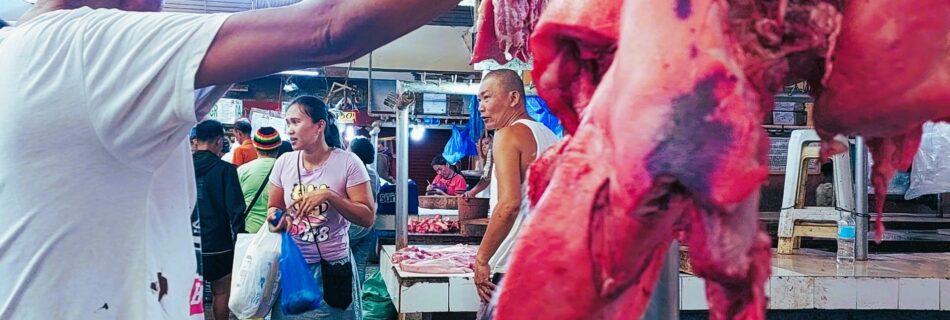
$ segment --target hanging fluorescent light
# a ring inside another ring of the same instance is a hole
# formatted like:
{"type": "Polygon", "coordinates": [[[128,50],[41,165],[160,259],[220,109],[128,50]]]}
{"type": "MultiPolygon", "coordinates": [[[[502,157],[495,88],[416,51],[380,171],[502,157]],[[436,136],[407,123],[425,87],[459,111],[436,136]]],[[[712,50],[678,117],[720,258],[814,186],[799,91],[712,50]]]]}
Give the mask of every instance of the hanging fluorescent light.
{"type": "Polygon", "coordinates": [[[314,70],[305,69],[303,70],[294,70],[284,71],[277,74],[279,74],[283,75],[302,76],[309,76],[314,77],[319,76],[322,74],[318,71],[314,70]]]}
{"type": "Polygon", "coordinates": [[[423,139],[425,135],[426,128],[422,125],[415,125],[412,130],[410,134],[411,139],[415,141],[418,141],[423,139]]]}
{"type": "Polygon", "coordinates": [[[473,0],[463,0],[457,5],[460,6],[474,7],[475,3],[475,1],[473,0]]]}

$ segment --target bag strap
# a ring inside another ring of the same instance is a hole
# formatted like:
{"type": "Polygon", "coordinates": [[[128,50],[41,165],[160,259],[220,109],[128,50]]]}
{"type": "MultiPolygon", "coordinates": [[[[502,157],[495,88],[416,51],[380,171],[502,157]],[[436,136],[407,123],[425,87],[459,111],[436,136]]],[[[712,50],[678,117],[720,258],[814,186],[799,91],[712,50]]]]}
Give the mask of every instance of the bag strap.
{"type": "Polygon", "coordinates": [[[268,171],[267,175],[264,180],[261,184],[257,192],[252,200],[247,207],[244,213],[245,218],[250,212],[255,205],[266,186],[269,181],[269,176],[271,175],[274,166],[272,165],[271,169],[268,171]]]}

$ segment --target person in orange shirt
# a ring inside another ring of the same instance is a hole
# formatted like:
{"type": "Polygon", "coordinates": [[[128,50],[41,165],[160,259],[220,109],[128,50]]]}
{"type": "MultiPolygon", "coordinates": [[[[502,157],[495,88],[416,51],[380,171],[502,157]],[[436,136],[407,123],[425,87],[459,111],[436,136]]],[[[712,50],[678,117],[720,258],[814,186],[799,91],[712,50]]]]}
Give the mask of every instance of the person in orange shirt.
{"type": "Polygon", "coordinates": [[[251,133],[252,128],[250,123],[244,120],[235,122],[233,132],[233,134],[240,145],[234,150],[232,163],[235,167],[239,167],[244,164],[254,160],[257,158],[257,152],[253,144],[251,133]]]}

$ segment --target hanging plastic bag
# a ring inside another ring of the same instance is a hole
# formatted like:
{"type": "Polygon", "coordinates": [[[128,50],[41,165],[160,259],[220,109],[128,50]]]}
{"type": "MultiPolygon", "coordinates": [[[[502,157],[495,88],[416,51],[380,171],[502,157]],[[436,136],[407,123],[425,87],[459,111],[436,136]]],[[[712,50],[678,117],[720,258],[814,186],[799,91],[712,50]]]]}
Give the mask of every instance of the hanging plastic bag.
{"type": "Polygon", "coordinates": [[[248,235],[250,241],[242,241],[243,234],[239,235],[235,253],[239,254],[242,243],[247,246],[246,252],[240,255],[235,267],[234,277],[231,284],[231,292],[228,305],[230,310],[240,319],[257,318],[264,317],[269,314],[276,299],[280,278],[279,267],[279,260],[281,252],[281,235],[270,232],[266,226],[253,235],[248,235]]]}
{"type": "Polygon", "coordinates": [[[363,317],[366,320],[392,320],[396,319],[398,315],[391,298],[387,290],[386,285],[379,272],[366,279],[363,285],[362,301],[363,317]]]}
{"type": "MultiPolygon", "coordinates": [[[[293,315],[304,313],[319,308],[322,300],[321,292],[313,277],[313,273],[310,269],[292,236],[288,232],[284,232],[282,236],[281,251],[279,264],[280,268],[281,300],[281,310],[284,314],[293,315]]],[[[278,212],[276,221],[280,221],[282,213],[278,212]]]]}
{"type": "Polygon", "coordinates": [[[920,146],[913,161],[910,177],[910,185],[905,195],[905,199],[912,199],[923,195],[950,192],[950,123],[942,122],[938,123],[928,122],[923,125],[923,132],[920,146]]]}
{"type": "Polygon", "coordinates": [[[457,127],[453,125],[453,131],[452,136],[445,146],[443,153],[443,157],[451,164],[456,164],[466,156],[477,155],[477,149],[475,145],[467,135],[466,131],[461,130],[457,127]]]}

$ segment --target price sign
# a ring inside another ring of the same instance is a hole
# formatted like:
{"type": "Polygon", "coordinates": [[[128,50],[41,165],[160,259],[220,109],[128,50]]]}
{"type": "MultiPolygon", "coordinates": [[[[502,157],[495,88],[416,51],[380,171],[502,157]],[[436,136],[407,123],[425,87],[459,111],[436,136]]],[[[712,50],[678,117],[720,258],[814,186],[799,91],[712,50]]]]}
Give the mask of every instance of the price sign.
{"type": "Polygon", "coordinates": [[[338,122],[345,124],[351,124],[355,123],[357,115],[357,112],[353,111],[348,111],[346,112],[342,112],[339,117],[338,122]]]}

